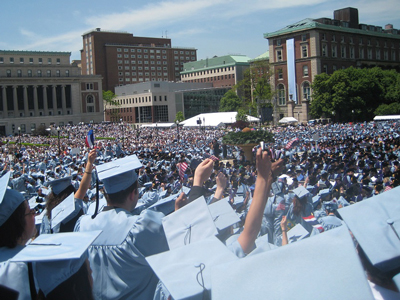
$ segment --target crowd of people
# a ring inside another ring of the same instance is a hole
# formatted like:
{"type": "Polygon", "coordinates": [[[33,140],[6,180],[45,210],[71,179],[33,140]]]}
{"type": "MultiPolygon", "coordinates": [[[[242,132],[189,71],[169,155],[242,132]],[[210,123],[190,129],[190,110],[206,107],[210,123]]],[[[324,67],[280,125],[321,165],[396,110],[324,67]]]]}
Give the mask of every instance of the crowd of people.
{"type": "MultiPolygon", "coordinates": [[[[149,128],[134,129],[126,124],[90,124],[64,127],[52,137],[24,135],[4,138],[0,160],[0,285],[3,292],[14,299],[61,299],[147,299],[220,298],[214,274],[205,266],[233,262],[237,259],[261,258],[272,250],[291,249],[331,236],[335,241],[335,231],[356,243],[357,235],[349,236],[341,210],[393,194],[400,182],[400,129],[398,121],[382,122],[290,126],[269,128],[274,134],[274,141],[253,148],[253,158],[246,157],[239,146],[222,144],[222,136],[231,129],[191,128],[185,129],[149,128]],[[46,248],[56,249],[54,240],[66,234],[77,244],[91,232],[98,232],[77,257],[61,256],[50,250],[46,258],[46,248]],[[40,258],[22,259],[14,258],[41,244],[40,258]],[[85,142],[90,129],[97,138],[92,149],[85,142]],[[214,247],[219,249],[219,254],[203,256],[214,247]],[[176,265],[189,266],[194,270],[181,270],[176,265]],[[56,277],[50,284],[46,277],[56,277]],[[190,279],[190,272],[196,272],[190,279]],[[225,248],[220,249],[221,241],[225,248]]],[[[352,271],[357,282],[368,282],[366,295],[373,299],[399,299],[398,282],[400,251],[392,258],[394,262],[391,267],[377,265],[368,255],[370,250],[359,242],[354,251],[367,273],[352,271]]],[[[330,278],[325,290],[329,291],[335,279],[330,278]]],[[[291,297],[282,290],[282,300],[291,297]]],[[[282,253],[282,264],[286,269],[285,258],[282,253]]]]}

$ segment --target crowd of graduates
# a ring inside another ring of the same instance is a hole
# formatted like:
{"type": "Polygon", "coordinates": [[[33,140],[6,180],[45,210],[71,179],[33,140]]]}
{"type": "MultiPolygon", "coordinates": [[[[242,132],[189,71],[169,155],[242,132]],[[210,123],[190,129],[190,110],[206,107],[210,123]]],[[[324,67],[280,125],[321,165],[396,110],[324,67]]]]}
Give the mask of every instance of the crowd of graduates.
{"type": "MultiPolygon", "coordinates": [[[[339,278],[330,278],[319,287],[330,294],[326,299],[398,299],[400,263],[400,238],[392,242],[393,254],[383,259],[376,258],[368,243],[356,236],[358,230],[343,216],[354,207],[359,214],[373,205],[381,205],[387,214],[384,221],[391,220],[400,211],[400,205],[393,202],[400,183],[400,127],[397,121],[380,122],[290,126],[270,128],[274,135],[274,141],[254,147],[252,160],[247,160],[239,146],[221,144],[225,129],[199,128],[180,129],[179,136],[176,129],[154,128],[135,129],[123,124],[88,124],[62,127],[57,138],[27,135],[8,137],[1,148],[0,209],[0,283],[3,293],[15,299],[170,299],[240,299],[239,294],[250,289],[260,291],[254,298],[267,299],[309,298],[307,290],[316,283],[310,283],[297,293],[289,287],[293,282],[282,283],[281,293],[268,295],[267,283],[258,289],[248,283],[236,294],[231,292],[240,288],[240,284],[234,285],[233,275],[238,265],[269,260],[273,253],[289,273],[302,275],[298,268],[299,258],[289,265],[282,250],[301,253],[304,249],[320,249],[327,239],[340,247],[327,250],[333,252],[327,260],[327,265],[352,257],[351,262],[335,269],[339,278]],[[346,290],[332,292],[332,287],[346,273],[353,275],[345,286],[357,285],[357,298],[346,290]],[[85,142],[90,129],[97,138],[92,149],[85,142]],[[218,269],[223,265],[232,271],[232,276],[218,269]],[[72,247],[81,249],[74,257],[69,251],[72,247]],[[230,284],[223,282],[218,278],[224,274],[230,284]],[[349,249],[355,253],[340,254],[342,249],[349,249]],[[32,146],[45,143],[50,146],[32,146]]],[[[391,235],[396,232],[398,216],[388,227],[391,235]]],[[[374,251],[387,251],[376,241],[374,251]]],[[[371,216],[371,225],[380,218],[371,216]]],[[[311,250],[303,255],[312,256],[311,250]]]]}

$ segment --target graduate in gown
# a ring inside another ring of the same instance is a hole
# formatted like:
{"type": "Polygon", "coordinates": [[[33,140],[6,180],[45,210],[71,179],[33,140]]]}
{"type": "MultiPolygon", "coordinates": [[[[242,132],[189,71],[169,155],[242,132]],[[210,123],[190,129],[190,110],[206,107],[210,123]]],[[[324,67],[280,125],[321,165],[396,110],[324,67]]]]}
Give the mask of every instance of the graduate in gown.
{"type": "Polygon", "coordinates": [[[137,175],[134,169],[142,167],[136,156],[130,156],[102,165],[98,169],[99,178],[104,184],[107,206],[94,218],[88,215],[80,217],[74,230],[80,232],[96,230],[103,231],[89,249],[89,260],[92,271],[93,283],[93,292],[96,299],[152,299],[154,294],[158,279],[146,261],[144,257],[168,250],[167,244],[161,221],[164,216],[162,213],[149,210],[145,210],[139,215],[134,215],[130,213],[136,206],[138,199],[138,188],[137,175]]]}

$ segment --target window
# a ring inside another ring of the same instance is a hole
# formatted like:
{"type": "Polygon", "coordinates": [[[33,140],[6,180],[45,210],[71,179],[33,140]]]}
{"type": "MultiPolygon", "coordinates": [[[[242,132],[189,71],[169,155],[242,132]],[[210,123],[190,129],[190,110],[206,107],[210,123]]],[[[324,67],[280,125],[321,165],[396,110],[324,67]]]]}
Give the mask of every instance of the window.
{"type": "Polygon", "coordinates": [[[310,93],[311,95],[310,88],[310,84],[308,82],[304,82],[303,85],[303,99],[310,100],[310,93]]]}
{"type": "Polygon", "coordinates": [[[32,77],[32,70],[28,69],[27,73],[28,77],[32,77]]]}
{"type": "Polygon", "coordinates": [[[324,44],[322,46],[322,56],[327,57],[327,46],[328,45],[324,44]]]}
{"type": "Polygon", "coordinates": [[[121,52],[123,50],[121,48],[117,48],[117,52],[121,52]]]}
{"type": "Polygon", "coordinates": [[[60,77],[60,70],[56,70],[56,77],[60,77]]]}
{"type": "Polygon", "coordinates": [[[22,56],[20,59],[20,63],[24,63],[24,58],[22,56]]]}
{"type": "Polygon", "coordinates": [[[359,49],[359,57],[360,59],[364,59],[364,50],[361,46],[359,49]]]}
{"type": "Polygon", "coordinates": [[[341,58],[346,58],[346,46],[341,46],[341,58]]]}
{"type": "Polygon", "coordinates": [[[384,60],[388,60],[388,50],[384,50],[384,60]]]}
{"type": "Polygon", "coordinates": [[[380,49],[376,49],[376,59],[379,60],[381,59],[381,54],[380,49]]]}
{"type": "Polygon", "coordinates": [[[337,57],[337,46],[336,45],[332,45],[332,57],[337,57]]]}
{"type": "Polygon", "coordinates": [[[38,77],[42,77],[42,71],[41,70],[37,70],[37,75],[38,77]]]}
{"type": "Polygon", "coordinates": [[[341,36],[341,42],[344,43],[345,41],[345,37],[343,36],[341,36]]]}
{"type": "Polygon", "coordinates": [[[284,86],[281,84],[279,85],[278,86],[278,105],[286,105],[285,92],[284,86]]]}
{"type": "Polygon", "coordinates": [[[29,63],[32,64],[33,64],[33,58],[29,58],[29,63]]]}
{"type": "Polygon", "coordinates": [[[350,37],[349,39],[349,43],[352,44],[353,44],[353,37],[350,37]]]}
{"type": "Polygon", "coordinates": [[[6,74],[7,77],[11,77],[11,70],[9,69],[7,69],[6,74]]]}
{"type": "Polygon", "coordinates": [[[278,50],[276,51],[277,61],[282,61],[282,50],[278,50]]]}
{"type": "Polygon", "coordinates": [[[362,38],[359,38],[359,44],[362,45],[363,43],[363,42],[362,38]]]}
{"type": "Polygon", "coordinates": [[[10,63],[14,63],[14,58],[12,57],[10,57],[10,63]]]}
{"type": "Polygon", "coordinates": [[[19,69],[17,71],[17,77],[22,77],[22,71],[23,70],[19,69]]]}
{"type": "Polygon", "coordinates": [[[68,77],[69,77],[69,70],[66,70],[65,72],[65,76],[68,77]]]}
{"type": "Polygon", "coordinates": [[[281,39],[277,39],[276,42],[276,44],[277,46],[281,46],[281,39]]]}
{"type": "Polygon", "coordinates": [[[324,41],[326,41],[326,34],[324,33],[322,33],[321,39],[324,41]]]}
{"type": "Polygon", "coordinates": [[[283,79],[283,70],[282,69],[278,69],[278,79],[283,79]]]}
{"type": "Polygon", "coordinates": [[[93,83],[87,83],[86,85],[86,89],[89,90],[93,90],[93,83]]]}
{"type": "Polygon", "coordinates": [[[355,57],[354,47],[352,45],[350,48],[350,58],[352,59],[356,58],[355,57]]]}
{"type": "Polygon", "coordinates": [[[394,61],[396,60],[396,55],[395,50],[392,50],[391,53],[391,60],[394,61]]]}
{"type": "Polygon", "coordinates": [[[38,63],[41,64],[42,64],[43,61],[42,58],[38,58],[38,63]]]}
{"type": "Polygon", "coordinates": [[[303,67],[303,76],[308,76],[309,74],[308,70],[308,66],[306,65],[304,66],[303,67]]]}
{"type": "Polygon", "coordinates": [[[302,47],[301,45],[302,51],[302,57],[304,58],[308,57],[307,45],[303,45],[302,47]]]}
{"type": "Polygon", "coordinates": [[[327,64],[324,64],[323,67],[323,72],[328,73],[328,68],[327,64]]]}
{"type": "Polygon", "coordinates": [[[302,34],[301,39],[303,42],[307,41],[307,35],[306,34],[302,34]]]}
{"type": "Polygon", "coordinates": [[[52,59],[50,58],[48,58],[48,64],[51,64],[52,63],[52,59]]]}
{"type": "Polygon", "coordinates": [[[335,42],[336,41],[336,37],[334,33],[332,36],[332,41],[335,42]]]}
{"type": "Polygon", "coordinates": [[[47,73],[47,77],[51,77],[51,70],[47,70],[46,75],[47,73]]]}
{"type": "Polygon", "coordinates": [[[59,65],[61,63],[60,58],[57,58],[56,60],[56,64],[59,65]]]}
{"type": "Polygon", "coordinates": [[[0,57],[0,63],[3,64],[4,62],[4,58],[2,57],[0,57]]]}
{"type": "Polygon", "coordinates": [[[372,49],[368,48],[370,49],[367,49],[367,53],[368,59],[372,59],[372,49]]]}

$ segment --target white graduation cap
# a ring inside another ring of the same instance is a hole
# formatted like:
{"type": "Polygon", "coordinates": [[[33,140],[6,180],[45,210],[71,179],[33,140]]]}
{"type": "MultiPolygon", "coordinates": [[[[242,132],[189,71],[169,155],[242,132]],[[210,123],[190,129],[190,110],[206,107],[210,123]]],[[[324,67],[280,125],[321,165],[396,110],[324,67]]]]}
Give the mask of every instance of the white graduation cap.
{"type": "Polygon", "coordinates": [[[342,226],[307,239],[299,243],[294,243],[280,247],[277,249],[228,263],[215,266],[211,269],[212,289],[212,299],[314,299],[318,294],[325,300],[350,300],[354,299],[373,300],[373,296],[360,261],[354,247],[353,241],[346,227],[342,226]],[[316,271],[312,266],[324,266],[316,271]]]}
{"type": "Polygon", "coordinates": [[[209,297],[211,286],[210,273],[213,267],[219,264],[239,260],[232,252],[215,237],[211,237],[194,243],[152,256],[145,257],[151,267],[172,295],[174,299],[212,299],[209,297]]]}
{"type": "Polygon", "coordinates": [[[211,204],[208,207],[210,212],[213,220],[218,230],[222,230],[230,226],[239,222],[240,222],[240,219],[231,206],[227,201],[228,198],[224,198],[226,199],[221,199],[221,200],[211,204]]]}
{"type": "Polygon", "coordinates": [[[83,264],[87,257],[87,249],[100,234],[101,230],[96,231],[80,232],[75,232],[52,234],[43,234],[28,244],[9,261],[18,262],[35,262],[33,270],[37,282],[39,287],[46,295],[59,285],[77,272],[83,264]]]}
{"type": "Polygon", "coordinates": [[[192,243],[218,234],[218,232],[215,226],[204,197],[200,197],[183,207],[169,215],[164,217],[162,221],[169,248],[172,249],[192,243]]]}
{"type": "Polygon", "coordinates": [[[341,208],[337,211],[343,219],[353,234],[355,238],[365,253],[372,265],[384,272],[393,270],[400,267],[400,205],[399,198],[400,186],[352,205],[341,208]]]}
{"type": "Polygon", "coordinates": [[[175,202],[177,198],[178,198],[180,194],[178,193],[176,194],[174,194],[167,197],[159,200],[148,208],[148,209],[152,209],[152,210],[161,212],[165,215],[167,215],[171,213],[175,210],[175,202]]]}
{"type": "Polygon", "coordinates": [[[52,209],[51,214],[51,227],[52,229],[58,225],[74,213],[75,209],[75,206],[74,193],[71,193],[70,195],[55,207],[52,209]]]}
{"type": "Polygon", "coordinates": [[[5,173],[0,179],[0,226],[4,224],[17,208],[24,200],[24,198],[22,194],[15,190],[9,189],[7,188],[10,176],[10,172],[5,173]]]}
{"type": "Polygon", "coordinates": [[[288,242],[288,243],[292,243],[305,238],[309,235],[309,232],[300,224],[298,224],[295,226],[287,232],[288,242]]]}
{"type": "Polygon", "coordinates": [[[46,182],[47,185],[51,187],[53,193],[56,195],[60,194],[63,191],[69,186],[72,185],[72,176],[68,176],[61,178],[46,182]]]}
{"type": "Polygon", "coordinates": [[[132,185],[137,179],[137,175],[135,169],[142,167],[142,165],[136,155],[131,155],[100,165],[96,166],[99,179],[104,183],[104,188],[108,194],[113,194],[126,189],[132,185]]]}

